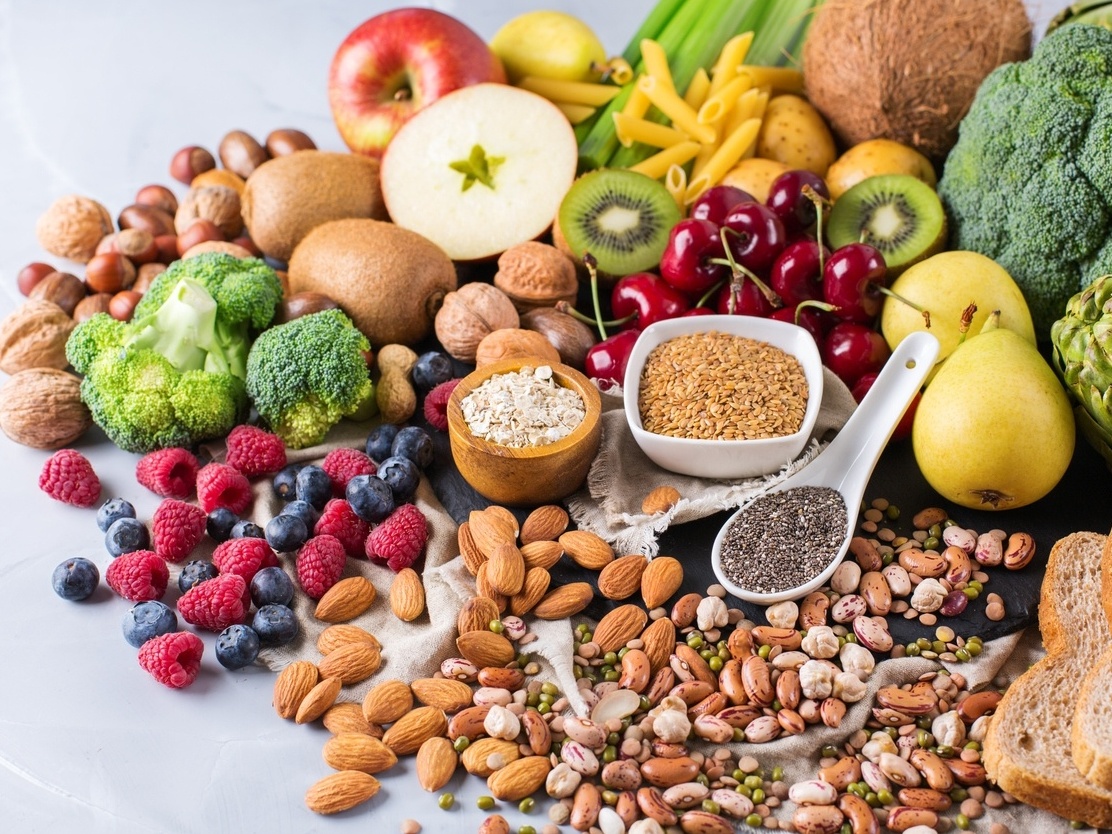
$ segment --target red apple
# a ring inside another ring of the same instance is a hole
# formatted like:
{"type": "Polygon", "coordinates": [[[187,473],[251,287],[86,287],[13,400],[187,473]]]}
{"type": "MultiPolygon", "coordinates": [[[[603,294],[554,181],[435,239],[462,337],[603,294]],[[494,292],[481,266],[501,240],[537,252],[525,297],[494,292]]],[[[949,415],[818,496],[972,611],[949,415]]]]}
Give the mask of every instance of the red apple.
{"type": "Polygon", "coordinates": [[[398,128],[420,109],[453,90],[483,82],[506,82],[503,66],[481,37],[458,19],[429,8],[400,8],[370,18],[350,33],[340,45],[332,61],[328,85],[331,108],[340,135],[352,151],[373,156],[380,156],[398,128]]]}

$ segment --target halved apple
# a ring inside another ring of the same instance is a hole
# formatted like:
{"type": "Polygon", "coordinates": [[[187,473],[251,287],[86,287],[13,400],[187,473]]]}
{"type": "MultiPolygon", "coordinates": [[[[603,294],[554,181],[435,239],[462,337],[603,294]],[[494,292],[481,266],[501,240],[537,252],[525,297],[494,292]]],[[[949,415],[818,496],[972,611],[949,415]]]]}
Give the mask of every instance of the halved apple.
{"type": "Polygon", "coordinates": [[[396,132],[382,159],[380,175],[383,198],[393,223],[421,234],[438,245],[455,261],[470,261],[494,257],[514,245],[537,238],[548,229],[576,173],[578,146],[570,123],[556,106],[536,94],[503,84],[483,83],[453,91],[420,110],[396,132]]]}

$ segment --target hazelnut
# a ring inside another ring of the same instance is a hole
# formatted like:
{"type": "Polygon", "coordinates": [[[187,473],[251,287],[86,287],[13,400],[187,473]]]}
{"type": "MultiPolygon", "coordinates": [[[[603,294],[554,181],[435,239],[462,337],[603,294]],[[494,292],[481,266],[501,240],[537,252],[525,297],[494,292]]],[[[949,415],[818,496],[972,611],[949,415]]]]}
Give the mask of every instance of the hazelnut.
{"type": "Polygon", "coordinates": [[[133,204],[122,209],[116,221],[120,229],[135,228],[145,230],[155,237],[162,235],[175,233],[174,222],[174,217],[162,209],[154,206],[138,204],[133,204]]]}
{"type": "Polygon", "coordinates": [[[208,252],[220,252],[238,258],[244,258],[251,257],[251,253],[246,249],[232,242],[223,240],[205,240],[191,247],[182,253],[182,259],[187,259],[208,252]]]}
{"type": "Polygon", "coordinates": [[[490,284],[482,282],[471,282],[446,295],[434,321],[435,334],[447,353],[461,362],[474,362],[478,345],[484,337],[495,330],[518,327],[520,322],[518,313],[512,302],[502,291],[490,284]]]}
{"type": "Polygon", "coordinates": [[[56,271],[49,274],[39,281],[28,295],[28,299],[35,299],[52,302],[63,309],[67,315],[71,315],[79,302],[86,294],[86,286],[78,277],[70,273],[56,271]]]}
{"type": "Polygon", "coordinates": [[[191,188],[180,204],[174,220],[176,232],[181,235],[197,217],[210,220],[219,227],[224,238],[230,238],[239,235],[243,229],[243,221],[240,210],[240,196],[233,188],[218,185],[191,188]]]}
{"type": "Polygon", "coordinates": [[[173,157],[170,164],[170,173],[173,178],[187,185],[191,183],[194,177],[198,174],[216,167],[216,160],[208,150],[198,146],[188,146],[178,151],[173,157]]]}
{"type": "Polygon", "coordinates": [[[131,287],[136,277],[136,267],[130,260],[116,251],[97,255],[89,261],[86,267],[85,282],[88,289],[97,292],[114,293],[131,287]]]}
{"type": "Polygon", "coordinates": [[[287,322],[303,316],[329,309],[335,309],[339,306],[334,300],[323,294],[314,292],[301,292],[284,297],[278,309],[273,323],[277,324],[287,322]]]}
{"type": "Polygon", "coordinates": [[[54,267],[48,264],[40,262],[32,262],[21,269],[17,275],[17,285],[21,293],[26,297],[38,282],[51,273],[56,271],[54,267]]]}
{"type": "Polygon", "coordinates": [[[111,293],[99,292],[87,296],[79,302],[74,311],[73,316],[74,323],[80,323],[90,318],[97,313],[109,313],[109,302],[112,297],[111,293]]]}
{"type": "Polygon", "coordinates": [[[305,150],[316,149],[316,145],[308,135],[297,129],[286,128],[273,130],[266,138],[265,142],[266,148],[271,157],[284,156],[299,150],[305,150]]]}
{"type": "Polygon", "coordinates": [[[252,257],[263,257],[262,252],[250,237],[245,234],[237,237],[233,238],[231,242],[247,250],[252,257]]]}
{"type": "Polygon", "coordinates": [[[242,197],[247,182],[241,177],[228,169],[215,168],[197,175],[191,184],[191,188],[197,188],[207,186],[222,186],[232,188],[242,197]]]}
{"type": "Polygon", "coordinates": [[[560,363],[560,354],[545,337],[536,331],[514,328],[508,328],[493,331],[482,339],[477,347],[475,362],[477,368],[503,359],[519,357],[532,357],[543,363],[560,363]]]}
{"type": "Polygon", "coordinates": [[[123,255],[136,266],[156,261],[159,255],[159,249],[153,237],[148,231],[140,229],[125,229],[115,235],[114,250],[123,255]]]}
{"type": "Polygon", "coordinates": [[[62,369],[68,365],[65,353],[65,343],[76,324],[70,315],[56,304],[44,300],[30,299],[0,322],[0,370],[10,375],[31,368],[40,367],[62,369]]]}
{"type": "Polygon", "coordinates": [[[18,372],[9,378],[0,389],[0,429],[14,442],[37,449],[57,449],[67,446],[79,438],[92,424],[90,412],[80,399],[80,382],[76,376],[54,368],[35,368],[18,372]]]}
{"type": "Polygon", "coordinates": [[[178,210],[178,200],[174,193],[167,187],[156,184],[141,187],[135,196],[134,203],[156,207],[172,215],[178,210]]]}
{"type": "Polygon", "coordinates": [[[221,141],[218,150],[219,157],[224,167],[245,179],[260,165],[269,158],[267,151],[254,137],[242,130],[233,130],[226,134],[221,141]]]}
{"type": "Polygon", "coordinates": [[[114,231],[111,215],[103,205],[93,199],[77,195],[67,195],[57,199],[36,222],[36,235],[41,246],[52,254],[83,263],[92,258],[101,239],[114,231]]]}
{"type": "Polygon", "coordinates": [[[200,218],[193,221],[177,238],[176,243],[177,253],[179,257],[198,243],[214,240],[224,240],[224,235],[218,226],[212,221],[208,219],[200,218]]]}
{"type": "Polygon", "coordinates": [[[174,234],[157,235],[154,239],[159,251],[157,262],[167,266],[179,258],[177,236],[174,234]]]}
{"type": "Polygon", "coordinates": [[[135,308],[142,296],[139,293],[132,290],[125,290],[115,294],[110,301],[108,312],[114,318],[120,321],[129,321],[132,317],[135,308]]]}
{"type": "Polygon", "coordinates": [[[493,279],[493,284],[507,294],[520,312],[538,306],[551,306],[562,300],[574,304],[578,291],[578,279],[573,261],[553,246],[537,241],[528,241],[509,248],[500,255],[497,262],[498,270],[493,279]]]}
{"type": "Polygon", "coordinates": [[[145,293],[155,278],[167,269],[167,265],[163,263],[150,263],[139,267],[136,280],[131,289],[141,294],[145,293]]]}
{"type": "Polygon", "coordinates": [[[586,324],[567,313],[553,307],[538,307],[521,314],[521,326],[526,329],[535,331],[543,335],[556,349],[559,353],[562,363],[580,370],[584,368],[587,352],[596,342],[596,335],[586,324]]]}

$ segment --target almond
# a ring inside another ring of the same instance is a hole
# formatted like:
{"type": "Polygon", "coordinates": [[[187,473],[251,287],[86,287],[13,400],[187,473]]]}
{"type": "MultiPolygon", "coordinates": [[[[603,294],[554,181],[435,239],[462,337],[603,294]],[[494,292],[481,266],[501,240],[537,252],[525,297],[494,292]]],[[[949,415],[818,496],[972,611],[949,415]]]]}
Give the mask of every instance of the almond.
{"type": "Polygon", "coordinates": [[[496,757],[500,757],[504,765],[516,760],[520,757],[520,751],[518,746],[515,742],[489,737],[484,737],[472,741],[463,752],[461,756],[461,762],[467,772],[472,775],[487,778],[496,770],[490,766],[492,761],[497,761],[496,757]]]}
{"type": "Polygon", "coordinates": [[[511,596],[520,592],[525,578],[525,568],[522,554],[515,544],[511,542],[502,542],[490,554],[486,567],[486,577],[493,589],[500,594],[511,596]]]}
{"type": "Polygon", "coordinates": [[[472,690],[466,683],[448,678],[420,678],[411,682],[410,687],[414,695],[421,703],[438,708],[449,714],[456,713],[471,704],[472,690]]]}
{"type": "Polygon", "coordinates": [[[457,629],[460,635],[473,631],[484,631],[489,630],[490,623],[499,618],[500,612],[496,604],[488,598],[481,596],[476,596],[464,602],[457,618],[457,629]]]}
{"type": "Polygon", "coordinates": [[[577,582],[563,585],[549,591],[535,607],[532,612],[536,618],[548,620],[556,620],[566,618],[582,612],[594,597],[594,589],[588,582],[577,582]]]}
{"type": "Polygon", "coordinates": [[[324,678],[306,694],[298,706],[295,716],[295,723],[300,724],[309,723],[321,717],[335,702],[342,687],[341,681],[337,678],[324,678]]]}
{"type": "Polygon", "coordinates": [[[325,777],[310,787],[306,794],[305,803],[308,809],[319,814],[333,814],[348,810],[370,799],[378,792],[380,784],[376,778],[360,771],[342,771],[325,777]]]}
{"type": "Polygon", "coordinates": [[[654,674],[669,663],[669,659],[676,643],[676,627],[668,617],[661,617],[650,624],[643,631],[640,638],[643,643],[643,650],[650,660],[651,670],[654,674]]]}
{"type": "Polygon", "coordinates": [[[503,506],[492,504],[485,508],[484,512],[496,518],[500,518],[502,522],[511,533],[513,541],[516,542],[520,532],[520,527],[517,519],[511,510],[503,506]]]}
{"type": "Polygon", "coordinates": [[[462,656],[479,668],[486,666],[506,666],[515,659],[516,655],[513,645],[504,636],[488,631],[471,631],[461,635],[456,639],[456,644],[462,656]]]}
{"type": "Polygon", "coordinates": [[[362,705],[362,713],[366,720],[373,724],[390,724],[398,720],[413,708],[413,695],[408,686],[400,680],[390,679],[377,684],[367,692],[362,705]]]}
{"type": "Polygon", "coordinates": [[[597,582],[599,591],[602,596],[612,600],[620,600],[628,598],[638,591],[641,585],[641,577],[648,563],[645,556],[638,554],[632,554],[618,558],[604,567],[599,574],[597,582]]]}
{"type": "Polygon", "coordinates": [[[668,556],[657,556],[649,562],[642,574],[641,581],[641,594],[646,607],[650,609],[663,605],[681,586],[683,579],[683,568],[681,563],[675,558],[668,556]]]}
{"type": "Polygon", "coordinates": [[[639,605],[627,604],[613,609],[599,621],[593,633],[593,640],[603,652],[616,651],[622,648],[631,640],[639,636],[647,623],[647,613],[639,605]]]}
{"type": "Polygon", "coordinates": [[[318,665],[322,677],[337,677],[346,685],[357,683],[364,680],[377,671],[381,664],[381,651],[367,643],[351,643],[340,647],[324,656],[318,665]]]}
{"type": "Polygon", "coordinates": [[[653,515],[671,510],[681,498],[679,491],[671,486],[665,485],[653,489],[643,500],[641,509],[644,514],[653,515]]]}
{"type": "Polygon", "coordinates": [[[520,536],[522,545],[526,545],[532,542],[547,541],[554,541],[566,531],[569,521],[568,513],[561,507],[557,505],[546,505],[537,508],[531,512],[522,524],[520,536]]]}
{"type": "Polygon", "coordinates": [[[418,750],[416,760],[416,773],[418,781],[424,790],[432,792],[444,787],[451,779],[460,760],[450,740],[438,736],[426,740],[418,750]]]}
{"type": "Polygon", "coordinates": [[[280,671],[275,681],[273,704],[279,716],[288,719],[294,718],[301,702],[320,680],[320,674],[316,665],[309,661],[302,660],[292,662],[280,671]]]}
{"type": "Polygon", "coordinates": [[[477,573],[478,567],[488,558],[478,548],[470,532],[470,525],[468,521],[464,521],[459,525],[457,533],[460,555],[469,573],[473,576],[477,573]]]}
{"type": "Polygon", "coordinates": [[[496,799],[515,802],[533,794],[544,784],[552,765],[547,756],[527,756],[518,759],[493,772],[487,779],[488,790],[496,799]]]}
{"type": "Polygon", "coordinates": [[[376,591],[374,585],[363,576],[353,576],[336,582],[318,601],[314,614],[315,618],[321,621],[331,623],[344,623],[365,612],[376,599],[376,591]]]}
{"type": "Polygon", "coordinates": [[[334,734],[344,732],[360,732],[380,738],[383,732],[381,728],[368,722],[364,715],[360,704],[349,702],[340,702],[333,705],[322,715],[322,722],[328,731],[334,734]]]}
{"type": "Polygon", "coordinates": [[[364,643],[381,651],[381,644],[373,634],[358,626],[347,624],[338,624],[327,627],[322,631],[317,640],[317,649],[322,655],[326,655],[338,648],[349,643],[364,643]]]}
{"type": "Polygon", "coordinates": [[[575,530],[563,533],[558,540],[565,552],[578,565],[589,570],[600,570],[614,559],[613,550],[609,544],[595,533],[584,530],[575,530]]]}
{"type": "Polygon", "coordinates": [[[335,735],[325,743],[322,754],[326,764],[336,770],[353,770],[371,774],[375,774],[391,768],[397,761],[397,755],[382,741],[367,734],[350,732],[335,735]]]}
{"type": "Polygon", "coordinates": [[[564,551],[562,546],[556,541],[535,541],[524,544],[520,548],[526,568],[541,567],[549,570],[558,562],[564,551]]]}
{"type": "Polygon", "coordinates": [[[404,568],[395,576],[391,585],[389,598],[391,609],[397,618],[409,623],[421,616],[425,609],[425,593],[420,575],[411,568],[404,568]]]}
{"type": "Polygon", "coordinates": [[[494,587],[490,580],[490,564],[489,560],[480,565],[475,577],[476,583],[476,589],[479,595],[493,601],[499,615],[505,611],[508,605],[508,598],[494,587]]]}
{"type": "Polygon", "coordinates": [[[447,719],[442,711],[434,707],[426,706],[414,709],[403,716],[387,729],[382,740],[398,756],[416,753],[422,744],[430,738],[445,735],[447,728],[447,719]]]}
{"type": "Polygon", "coordinates": [[[526,572],[522,588],[520,592],[509,599],[509,609],[512,615],[521,617],[533,610],[536,605],[548,590],[551,580],[548,570],[540,567],[533,567],[526,572]]]}
{"type": "Polygon", "coordinates": [[[497,546],[505,542],[515,543],[517,539],[515,529],[515,524],[511,524],[504,516],[494,512],[489,507],[485,510],[474,510],[470,512],[468,520],[470,534],[478,551],[488,558],[497,546]]]}

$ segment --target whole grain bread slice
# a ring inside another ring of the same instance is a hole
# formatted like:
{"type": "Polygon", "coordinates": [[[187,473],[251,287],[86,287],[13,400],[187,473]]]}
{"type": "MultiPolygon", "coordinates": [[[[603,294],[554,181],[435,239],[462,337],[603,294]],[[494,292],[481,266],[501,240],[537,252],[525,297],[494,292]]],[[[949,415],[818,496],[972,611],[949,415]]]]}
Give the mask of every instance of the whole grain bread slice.
{"type": "Polygon", "coordinates": [[[990,779],[1022,802],[1100,828],[1112,826],[1112,791],[1087,780],[1073,763],[1071,752],[1072,727],[1079,685],[1112,640],[1109,620],[1104,614],[1102,595],[1102,565],[1112,561],[1112,546],[1107,535],[1078,531],[1056,542],[1050,554],[1040,596],[1039,625],[1048,654],[1010,685],[990,722],[983,748],[983,762],[990,779]]]}
{"type": "MultiPolygon", "coordinates": [[[[1103,788],[1112,790],[1112,643],[1100,656],[1085,678],[1078,696],[1072,727],[1071,746],[1073,760],[1079,771],[1091,782],[1103,788]]],[[[1109,541],[1102,564],[1102,596],[1106,620],[1112,625],[1112,540],[1109,541]]]]}

